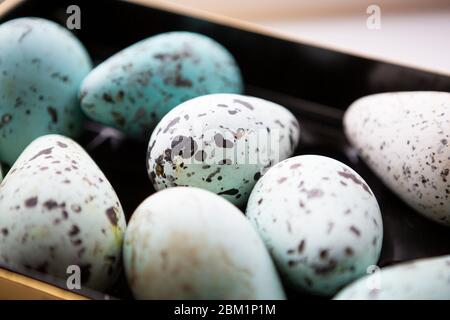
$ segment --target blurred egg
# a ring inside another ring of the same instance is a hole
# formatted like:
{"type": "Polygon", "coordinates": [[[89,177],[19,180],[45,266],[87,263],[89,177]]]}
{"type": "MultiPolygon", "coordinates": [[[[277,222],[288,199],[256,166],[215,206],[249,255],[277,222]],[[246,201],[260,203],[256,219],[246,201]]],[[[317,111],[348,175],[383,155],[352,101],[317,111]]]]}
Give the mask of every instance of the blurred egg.
{"type": "Polygon", "coordinates": [[[348,138],[368,165],[389,188],[412,207],[426,217],[444,225],[450,226],[450,129],[450,93],[440,92],[399,92],[378,94],[364,97],[354,102],[347,111],[344,118],[345,131],[348,138]]]}
{"type": "Polygon", "coordinates": [[[360,176],[345,164],[327,157],[311,155],[303,155],[284,160],[273,167],[258,181],[249,198],[246,214],[260,234],[273,257],[286,283],[294,289],[320,295],[331,295],[344,285],[365,274],[367,267],[377,263],[381,250],[383,231],[382,220],[378,204],[371,190],[360,176]]]}
{"type": "Polygon", "coordinates": [[[450,255],[416,260],[387,267],[377,270],[373,273],[352,283],[337,294],[334,299],[339,300],[450,300],[450,255]]]}
{"type": "Polygon", "coordinates": [[[68,31],[54,22],[39,18],[19,18],[0,24],[0,159],[11,166],[26,146],[39,136],[49,133],[58,133],[73,137],[78,136],[82,129],[82,113],[77,98],[79,84],[91,68],[91,61],[83,45],[68,31]]]}
{"type": "Polygon", "coordinates": [[[296,118],[285,108],[274,103],[258,98],[233,94],[213,94],[192,99],[178,106],[163,118],[154,130],[150,139],[147,157],[148,173],[156,190],[177,186],[191,186],[205,189],[222,196],[238,206],[245,205],[252,188],[261,175],[272,165],[292,155],[299,141],[300,129],[296,118]]]}
{"type": "Polygon", "coordinates": [[[130,221],[125,235],[123,259],[128,282],[135,298],[143,299],[284,299],[285,295],[273,263],[257,233],[239,210],[227,201],[210,192],[196,188],[176,187],[159,192],[149,197],[137,208],[130,221]]]}
{"type": "Polygon", "coordinates": [[[88,117],[104,124],[115,127],[133,136],[148,138],[150,131],[172,108],[185,101],[198,96],[213,93],[240,93],[243,87],[240,71],[233,57],[223,46],[211,39],[200,34],[185,32],[170,32],[157,35],[141,41],[125,49],[106,60],[92,71],[83,82],[80,95],[82,108],[88,117]]]}
{"type": "Polygon", "coordinates": [[[69,267],[75,265],[81,272],[81,284],[90,288],[102,290],[113,284],[119,271],[122,240],[126,225],[121,205],[112,187],[102,172],[84,150],[71,139],[58,135],[46,135],[35,140],[26,148],[4,179],[0,186],[0,265],[7,266],[20,272],[38,272],[66,280],[71,275],[69,267]]]}

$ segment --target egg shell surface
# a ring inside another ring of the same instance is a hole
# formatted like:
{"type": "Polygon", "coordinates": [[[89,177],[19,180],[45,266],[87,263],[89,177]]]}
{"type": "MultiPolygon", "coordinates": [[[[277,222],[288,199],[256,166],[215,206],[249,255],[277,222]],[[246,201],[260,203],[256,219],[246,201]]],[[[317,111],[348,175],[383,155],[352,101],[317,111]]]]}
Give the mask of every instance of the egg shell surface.
{"type": "Polygon", "coordinates": [[[46,135],[35,140],[26,148],[4,179],[0,186],[0,265],[8,266],[17,271],[42,273],[66,280],[70,274],[66,273],[70,265],[76,265],[81,272],[81,285],[98,290],[106,289],[113,284],[120,269],[121,247],[126,226],[123,210],[115,192],[107,179],[87,153],[74,140],[58,135],[46,135]]]}
{"type": "Polygon", "coordinates": [[[377,263],[381,249],[383,233],[382,220],[378,204],[371,190],[360,176],[345,164],[327,157],[312,155],[303,155],[284,160],[273,167],[258,181],[249,198],[246,214],[263,239],[286,283],[294,289],[320,295],[331,295],[344,285],[365,274],[367,267],[377,263]]]}
{"type": "Polygon", "coordinates": [[[339,300],[450,300],[450,255],[414,260],[383,268],[371,274],[356,281],[345,288],[336,295],[334,299],[339,300]]]}
{"type": "Polygon", "coordinates": [[[79,86],[82,80],[91,68],[91,61],[83,45],[67,30],[61,26],[51,21],[39,18],[19,18],[0,24],[0,160],[11,166],[26,146],[39,136],[51,133],[57,133],[73,137],[77,137],[81,132],[83,124],[83,117],[77,97],[79,86]]]}
{"type": "Polygon", "coordinates": [[[135,297],[140,299],[284,299],[285,295],[277,273],[268,253],[257,233],[239,210],[224,199],[208,191],[196,188],[178,187],[158,192],[145,200],[134,213],[127,228],[124,245],[124,265],[129,285],[135,297]]]}
{"type": "Polygon", "coordinates": [[[213,93],[241,93],[243,85],[239,68],[231,54],[221,45],[212,39],[200,34],[188,32],[167,32],[145,39],[121,51],[108,59],[94,69],[83,82],[81,89],[81,106],[88,117],[104,124],[115,127],[132,136],[148,138],[150,131],[172,108],[185,101],[198,96],[213,93]]]}
{"type": "Polygon", "coordinates": [[[450,127],[450,93],[440,92],[397,92],[378,94],[364,97],[354,102],[346,112],[344,119],[345,132],[349,140],[367,164],[388,187],[402,199],[417,211],[426,217],[446,226],[450,226],[450,127]]]}
{"type": "Polygon", "coordinates": [[[238,206],[244,206],[256,181],[272,165],[292,155],[299,141],[300,127],[295,117],[285,108],[274,103],[258,98],[233,94],[213,94],[192,99],[178,106],[163,118],[154,131],[150,139],[147,157],[148,173],[156,190],[177,186],[191,186],[205,189],[222,196],[238,206]]]}

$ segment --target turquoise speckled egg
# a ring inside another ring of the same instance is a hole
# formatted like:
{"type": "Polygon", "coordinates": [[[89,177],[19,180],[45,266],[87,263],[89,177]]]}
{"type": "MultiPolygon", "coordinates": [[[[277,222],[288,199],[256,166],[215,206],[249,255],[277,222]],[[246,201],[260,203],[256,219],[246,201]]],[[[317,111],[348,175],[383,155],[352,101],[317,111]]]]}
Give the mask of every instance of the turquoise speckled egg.
{"type": "Polygon", "coordinates": [[[0,160],[11,165],[27,145],[37,137],[49,133],[60,133],[68,136],[75,137],[81,132],[83,119],[77,98],[77,93],[82,80],[91,68],[91,61],[84,47],[71,33],[55,23],[44,19],[36,18],[20,18],[3,23],[0,27],[0,160]]]}
{"type": "Polygon", "coordinates": [[[82,108],[88,117],[109,126],[115,127],[132,136],[148,138],[150,131],[166,113],[179,104],[194,97],[212,93],[240,93],[243,87],[240,71],[232,55],[222,46],[208,37],[198,34],[186,32],[170,32],[151,37],[141,41],[127,48],[106,60],[92,71],[82,83],[80,95],[82,108]]]}

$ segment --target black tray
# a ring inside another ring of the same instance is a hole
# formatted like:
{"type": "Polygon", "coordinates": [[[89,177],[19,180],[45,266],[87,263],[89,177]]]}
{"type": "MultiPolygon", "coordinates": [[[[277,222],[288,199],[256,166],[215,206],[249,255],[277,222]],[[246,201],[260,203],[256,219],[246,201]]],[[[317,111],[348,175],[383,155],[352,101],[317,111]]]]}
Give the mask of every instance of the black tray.
{"type": "MultiPolygon", "coordinates": [[[[158,33],[176,30],[199,32],[215,39],[230,50],[240,65],[246,85],[246,94],[257,96],[280,103],[290,109],[298,117],[302,130],[300,145],[295,154],[321,154],[340,160],[355,169],[369,184],[377,197],[383,215],[384,235],[383,247],[379,266],[384,266],[401,261],[450,253],[450,230],[426,219],[416,213],[385,187],[361,161],[345,139],[342,128],[342,114],[351,102],[364,95],[389,91],[429,90],[450,91],[450,77],[334,51],[305,44],[281,39],[259,33],[243,30],[240,25],[227,25],[164,10],[120,1],[55,1],[29,0],[19,4],[0,18],[0,23],[10,19],[26,16],[36,16],[52,20],[64,25],[68,16],[65,9],[72,4],[78,4],[81,9],[81,30],[76,30],[75,34],[86,46],[95,64],[137,41],[158,33]]],[[[80,141],[108,178],[118,194],[128,219],[141,201],[154,192],[146,172],[145,159],[148,136],[142,141],[129,140],[114,130],[103,139],[98,133],[109,133],[96,123],[86,123],[86,130],[80,141]]],[[[131,298],[123,276],[108,294],[120,298],[131,298]]],[[[81,290],[82,295],[103,300],[105,294],[81,290]]],[[[290,298],[299,298],[301,295],[289,293],[290,298]]],[[[308,295],[301,298],[316,298],[308,295]]]]}

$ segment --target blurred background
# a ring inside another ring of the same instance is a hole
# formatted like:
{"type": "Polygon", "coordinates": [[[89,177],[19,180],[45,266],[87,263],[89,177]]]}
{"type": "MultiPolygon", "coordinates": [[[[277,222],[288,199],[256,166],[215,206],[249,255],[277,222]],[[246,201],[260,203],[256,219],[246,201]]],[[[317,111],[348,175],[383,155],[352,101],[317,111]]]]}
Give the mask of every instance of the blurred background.
{"type": "Polygon", "coordinates": [[[336,49],[341,49],[376,58],[401,63],[418,66],[432,71],[450,74],[450,0],[381,0],[377,1],[357,0],[308,0],[174,0],[162,0],[172,4],[190,7],[239,19],[258,24],[271,29],[288,34],[292,37],[336,49]],[[367,22],[372,23],[378,13],[372,10],[367,11],[372,4],[379,8],[379,26],[372,24],[372,28],[367,27],[367,22]]]}

